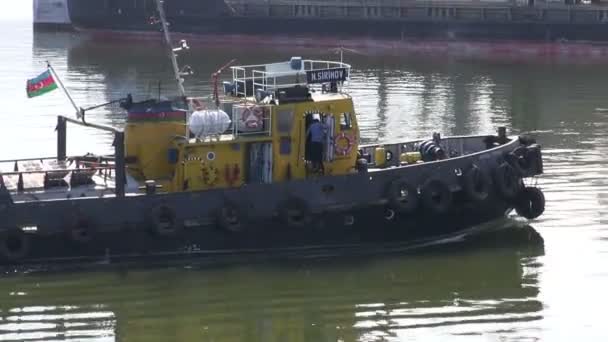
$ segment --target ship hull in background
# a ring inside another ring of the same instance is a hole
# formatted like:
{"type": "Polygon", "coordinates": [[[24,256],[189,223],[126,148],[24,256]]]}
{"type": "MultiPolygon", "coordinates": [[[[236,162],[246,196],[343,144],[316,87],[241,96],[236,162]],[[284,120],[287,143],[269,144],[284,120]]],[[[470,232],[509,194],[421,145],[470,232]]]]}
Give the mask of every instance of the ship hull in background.
{"type": "Polygon", "coordinates": [[[36,29],[67,30],[72,29],[72,23],[70,17],[68,0],[33,0],[33,24],[36,29]]]}
{"type": "MultiPolygon", "coordinates": [[[[476,7],[460,5],[414,5],[400,9],[411,14],[400,16],[367,15],[361,16],[349,15],[347,11],[342,10],[331,15],[325,14],[331,7],[322,5],[308,6],[314,10],[312,15],[297,14],[306,5],[271,5],[257,0],[241,1],[239,5],[229,6],[230,1],[216,0],[166,0],[165,9],[172,32],[199,34],[226,34],[318,36],[344,38],[360,37],[397,40],[416,38],[455,40],[512,40],[549,42],[554,41],[608,41],[608,14],[598,8],[571,6],[541,8],[511,7],[507,4],[500,8],[490,4],[480,4],[476,7]]],[[[78,0],[61,0],[69,4],[69,15],[74,26],[90,30],[143,31],[159,31],[159,26],[150,24],[150,18],[157,16],[155,0],[112,0],[100,1],[78,0]]],[[[376,8],[381,11],[396,8],[376,8]]],[[[356,9],[371,9],[371,7],[357,7],[356,9]]]]}
{"type": "MultiPolygon", "coordinates": [[[[231,6],[222,0],[166,0],[165,8],[175,40],[185,38],[196,44],[280,47],[332,48],[341,47],[357,49],[366,54],[401,55],[419,54],[461,57],[476,57],[506,60],[557,59],[580,62],[603,62],[608,55],[608,25],[601,11],[592,8],[574,7],[527,8],[515,7],[508,9],[508,15],[503,15],[506,7],[489,7],[484,9],[482,18],[453,19],[422,14],[405,18],[368,17],[360,18],[316,15],[294,16],[295,8],[291,8],[291,14],[278,14],[264,8],[258,0],[251,0],[252,5],[231,6]]],[[[76,30],[88,33],[94,40],[161,40],[159,26],[149,22],[156,16],[155,0],[113,0],[99,1],[77,0],[60,0],[67,3],[70,22],[76,30]]],[[[428,13],[436,13],[435,8],[428,7],[428,13]]],[[[455,7],[453,12],[447,8],[447,13],[460,13],[455,7]]],[[[34,0],[38,3],[58,0],[34,0]]],[[[322,13],[320,4],[315,12],[322,13]]]]}

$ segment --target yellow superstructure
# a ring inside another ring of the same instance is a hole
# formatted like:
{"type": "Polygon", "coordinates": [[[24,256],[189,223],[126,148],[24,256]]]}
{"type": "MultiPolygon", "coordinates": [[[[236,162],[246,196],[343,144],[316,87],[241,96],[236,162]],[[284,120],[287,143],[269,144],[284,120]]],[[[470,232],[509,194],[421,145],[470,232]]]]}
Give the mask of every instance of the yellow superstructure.
{"type": "MultiPolygon", "coordinates": [[[[140,180],[153,180],[163,185],[163,190],[171,192],[237,187],[249,183],[263,183],[280,182],[319,176],[319,172],[313,172],[307,159],[311,147],[307,142],[307,130],[313,119],[321,120],[325,129],[325,139],[323,145],[323,175],[342,175],[354,172],[358,148],[359,132],[353,104],[351,97],[339,91],[336,85],[319,85],[318,90],[309,85],[304,88],[299,84],[288,83],[285,87],[276,86],[276,74],[272,86],[256,87],[255,81],[248,84],[258,91],[257,96],[238,86],[246,87],[247,78],[235,78],[236,89],[230,90],[219,108],[229,115],[231,123],[228,129],[220,133],[201,137],[186,136],[186,120],[164,120],[128,122],[125,134],[127,158],[133,161],[129,165],[129,172],[140,180]],[[296,89],[299,96],[289,98],[289,89],[296,89]],[[283,89],[287,89],[287,95],[280,93],[283,89]],[[261,99],[259,92],[266,98],[261,99]]],[[[288,76],[303,72],[299,69],[288,76]]],[[[267,82],[271,76],[263,75],[267,82]]],[[[325,68],[330,71],[338,68],[325,68]]],[[[303,74],[306,80],[306,69],[303,74]]]]}

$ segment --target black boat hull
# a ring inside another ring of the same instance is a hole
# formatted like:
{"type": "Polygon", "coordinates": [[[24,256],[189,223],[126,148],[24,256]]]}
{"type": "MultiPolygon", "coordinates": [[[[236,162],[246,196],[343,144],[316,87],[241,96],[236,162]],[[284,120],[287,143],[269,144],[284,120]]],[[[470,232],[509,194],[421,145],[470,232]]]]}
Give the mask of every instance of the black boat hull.
{"type": "Polygon", "coordinates": [[[401,247],[408,243],[424,245],[438,239],[466,232],[472,227],[480,226],[479,231],[496,229],[493,225],[485,226],[481,225],[506,217],[512,205],[495,196],[482,205],[468,206],[454,209],[451,213],[439,216],[429,212],[403,217],[396,216],[391,220],[386,219],[386,213],[379,207],[345,214],[323,215],[306,226],[298,227],[291,227],[276,221],[254,224],[239,232],[230,232],[213,225],[183,229],[169,236],[159,235],[149,230],[131,230],[97,233],[91,241],[77,243],[69,239],[67,234],[44,235],[31,233],[30,252],[27,257],[17,261],[3,260],[0,265],[73,263],[78,262],[114,262],[195,257],[244,253],[269,252],[290,249],[329,249],[353,246],[365,247],[390,243],[399,243],[401,247]],[[354,224],[345,224],[345,220],[350,220],[351,213],[354,220],[354,224]]]}
{"type": "MultiPolygon", "coordinates": [[[[43,260],[58,261],[84,257],[88,258],[140,256],[151,256],[167,253],[187,254],[192,251],[242,251],[257,249],[354,244],[394,241],[408,242],[451,234],[502,217],[513,208],[525,207],[526,218],[536,218],[544,209],[544,197],[531,205],[517,193],[523,193],[523,179],[543,173],[540,147],[526,138],[512,139],[495,146],[496,136],[449,137],[442,141],[451,151],[480,151],[452,158],[371,170],[360,169],[358,173],[341,176],[328,176],[270,184],[250,184],[237,188],[163,194],[131,194],[124,197],[91,197],[13,202],[6,188],[0,188],[0,215],[4,218],[0,228],[0,264],[20,264],[43,260]],[[528,168],[517,170],[512,158],[516,149],[525,152],[528,168]],[[477,182],[468,182],[475,169],[480,173],[477,182]]],[[[401,148],[404,144],[384,145],[387,149],[401,148]]],[[[361,151],[363,156],[375,146],[364,146],[361,151]]]]}

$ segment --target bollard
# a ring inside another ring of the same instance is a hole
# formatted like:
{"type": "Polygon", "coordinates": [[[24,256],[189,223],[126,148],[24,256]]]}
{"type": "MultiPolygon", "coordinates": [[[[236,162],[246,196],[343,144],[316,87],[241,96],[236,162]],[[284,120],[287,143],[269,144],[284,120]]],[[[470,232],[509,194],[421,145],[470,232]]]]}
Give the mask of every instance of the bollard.
{"type": "Polygon", "coordinates": [[[116,197],[124,197],[125,195],[126,172],[125,171],[125,155],[124,136],[124,132],[115,132],[114,135],[114,143],[113,143],[115,151],[115,193],[116,197]]]}
{"type": "Polygon", "coordinates": [[[507,140],[507,138],[506,127],[498,127],[498,141],[500,144],[504,144],[507,140]]]}
{"type": "Polygon", "coordinates": [[[67,136],[67,123],[66,118],[61,116],[57,116],[57,124],[56,128],[57,134],[57,159],[63,162],[66,158],[67,136]]]}
{"type": "Polygon", "coordinates": [[[147,195],[151,195],[155,194],[156,190],[156,184],[154,180],[148,180],[146,181],[145,182],[145,192],[147,195]]]}
{"type": "Polygon", "coordinates": [[[23,174],[21,173],[19,173],[19,176],[17,186],[17,191],[19,192],[23,192],[24,190],[23,174]]]}

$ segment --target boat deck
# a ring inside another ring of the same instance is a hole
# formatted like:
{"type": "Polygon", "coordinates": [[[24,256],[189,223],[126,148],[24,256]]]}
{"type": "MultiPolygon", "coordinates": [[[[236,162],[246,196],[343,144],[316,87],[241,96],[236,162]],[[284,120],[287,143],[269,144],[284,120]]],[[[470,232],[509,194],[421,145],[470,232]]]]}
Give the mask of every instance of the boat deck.
{"type": "MultiPolygon", "coordinates": [[[[116,172],[113,157],[89,155],[75,157],[68,157],[63,160],[51,158],[9,160],[0,161],[0,185],[4,185],[14,202],[24,202],[89,197],[97,198],[114,197],[116,188],[116,172]]],[[[406,142],[382,144],[375,144],[359,146],[363,156],[368,159],[369,172],[378,172],[388,168],[400,167],[424,162],[422,160],[410,161],[404,161],[399,157],[404,153],[416,153],[422,140],[415,140],[406,142]],[[381,147],[392,156],[381,163],[375,153],[377,147],[381,147]]],[[[451,159],[481,153],[489,148],[484,141],[485,136],[469,136],[467,137],[449,137],[442,139],[442,146],[447,153],[447,159],[451,159]]],[[[125,196],[133,196],[139,194],[141,184],[126,172],[125,196]]],[[[224,134],[217,137],[219,141],[230,141],[234,136],[224,134]]]]}
{"type": "MultiPolygon", "coordinates": [[[[53,200],[78,197],[113,197],[115,189],[115,177],[114,166],[107,161],[95,162],[90,161],[90,158],[76,157],[63,160],[51,158],[0,161],[0,181],[10,193],[14,202],[18,202],[42,200],[53,200]]],[[[127,176],[127,187],[132,193],[138,189],[138,183],[127,176]]]]}

